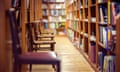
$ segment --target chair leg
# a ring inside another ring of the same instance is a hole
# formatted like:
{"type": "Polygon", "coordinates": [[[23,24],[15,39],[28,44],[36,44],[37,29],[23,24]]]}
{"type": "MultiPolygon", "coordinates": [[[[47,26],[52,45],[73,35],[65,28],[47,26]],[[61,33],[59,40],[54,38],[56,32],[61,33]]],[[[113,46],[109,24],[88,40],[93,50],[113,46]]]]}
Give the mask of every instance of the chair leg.
{"type": "Polygon", "coordinates": [[[13,72],[21,72],[21,64],[14,63],[13,66],[13,72]]]}
{"type": "Polygon", "coordinates": [[[56,72],[55,64],[52,65],[52,66],[56,72]]]}
{"type": "Polygon", "coordinates": [[[32,64],[30,64],[30,67],[29,72],[32,72],[32,64]]]}
{"type": "Polygon", "coordinates": [[[18,72],[17,69],[17,64],[15,62],[13,65],[13,72],[18,72]]]}
{"type": "Polygon", "coordinates": [[[61,72],[61,66],[59,61],[56,65],[57,70],[55,71],[57,72],[61,72]]]}
{"type": "Polygon", "coordinates": [[[54,44],[51,44],[51,51],[54,51],[54,44]]]}
{"type": "Polygon", "coordinates": [[[18,64],[18,72],[21,72],[21,64],[18,64]]]}

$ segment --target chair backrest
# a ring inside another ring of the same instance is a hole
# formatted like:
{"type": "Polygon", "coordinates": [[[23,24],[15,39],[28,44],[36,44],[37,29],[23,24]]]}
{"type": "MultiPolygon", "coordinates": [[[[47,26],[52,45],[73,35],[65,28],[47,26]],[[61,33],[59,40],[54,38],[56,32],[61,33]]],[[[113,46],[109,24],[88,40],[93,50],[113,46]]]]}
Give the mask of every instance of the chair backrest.
{"type": "Polygon", "coordinates": [[[37,24],[34,22],[35,23],[30,23],[32,24],[33,36],[36,41],[37,39],[37,35],[39,35],[38,32],[37,28],[37,24]]]}
{"type": "Polygon", "coordinates": [[[33,43],[32,30],[32,24],[31,23],[27,23],[26,25],[26,29],[27,39],[27,43],[28,51],[33,51],[33,43]]]}
{"type": "Polygon", "coordinates": [[[10,8],[7,12],[9,19],[10,23],[11,35],[12,39],[12,43],[13,49],[12,49],[13,51],[13,55],[15,59],[17,58],[20,53],[21,55],[21,48],[19,36],[18,25],[16,19],[16,12],[15,8],[10,8]]]}

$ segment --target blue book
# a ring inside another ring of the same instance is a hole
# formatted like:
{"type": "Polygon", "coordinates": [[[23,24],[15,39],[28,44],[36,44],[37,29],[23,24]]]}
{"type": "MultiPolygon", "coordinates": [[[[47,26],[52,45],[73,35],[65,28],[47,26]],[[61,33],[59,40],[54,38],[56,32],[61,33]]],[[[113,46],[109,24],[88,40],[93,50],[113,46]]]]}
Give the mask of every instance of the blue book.
{"type": "Polygon", "coordinates": [[[99,70],[102,72],[103,72],[103,68],[104,58],[104,53],[101,51],[99,51],[98,54],[98,58],[99,70]]]}

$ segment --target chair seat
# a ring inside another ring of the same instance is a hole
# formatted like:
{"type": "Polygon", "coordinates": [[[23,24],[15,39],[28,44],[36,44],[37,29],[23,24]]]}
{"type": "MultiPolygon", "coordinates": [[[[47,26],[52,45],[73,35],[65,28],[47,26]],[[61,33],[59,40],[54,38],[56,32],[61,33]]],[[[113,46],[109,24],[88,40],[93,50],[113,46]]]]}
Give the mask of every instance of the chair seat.
{"type": "Polygon", "coordinates": [[[37,37],[44,38],[54,38],[56,36],[54,35],[37,35],[37,37]]]}
{"type": "Polygon", "coordinates": [[[48,41],[38,41],[34,40],[34,43],[37,44],[53,44],[57,43],[53,40],[51,41],[52,40],[48,41]]]}
{"type": "Polygon", "coordinates": [[[30,52],[23,54],[19,55],[18,58],[19,63],[26,64],[55,64],[60,62],[59,57],[58,59],[55,53],[55,52],[50,51],[48,52],[40,52],[36,53],[30,52]]]}

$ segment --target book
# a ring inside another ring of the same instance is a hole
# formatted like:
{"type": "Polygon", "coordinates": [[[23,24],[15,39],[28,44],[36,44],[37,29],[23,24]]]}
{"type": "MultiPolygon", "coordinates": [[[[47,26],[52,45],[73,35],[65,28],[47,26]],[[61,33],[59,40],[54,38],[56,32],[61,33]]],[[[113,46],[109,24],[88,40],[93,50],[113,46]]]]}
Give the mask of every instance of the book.
{"type": "Polygon", "coordinates": [[[96,0],[92,0],[92,4],[95,4],[96,2],[96,0]]]}
{"type": "Polygon", "coordinates": [[[12,0],[12,7],[19,7],[20,3],[20,0],[12,0]]]}
{"type": "Polygon", "coordinates": [[[99,21],[102,23],[108,22],[108,18],[107,11],[107,6],[105,5],[100,5],[99,8],[99,21]]]}
{"type": "Polygon", "coordinates": [[[51,29],[55,29],[55,22],[49,24],[51,29]]]}
{"type": "Polygon", "coordinates": [[[95,63],[96,61],[96,55],[95,57],[96,53],[96,44],[93,42],[91,42],[90,49],[90,58],[91,62],[95,63]]]}
{"type": "Polygon", "coordinates": [[[99,12],[100,16],[99,20],[100,19],[99,21],[103,23],[104,21],[104,17],[102,9],[102,7],[100,7],[99,10],[100,14],[99,12]]]}
{"type": "Polygon", "coordinates": [[[116,64],[116,56],[112,55],[108,55],[110,56],[106,56],[105,55],[104,60],[103,72],[117,72],[115,70],[116,66],[115,68],[116,64]]]}
{"type": "Polygon", "coordinates": [[[111,15],[111,22],[112,24],[116,24],[117,15],[120,13],[120,3],[114,2],[112,2],[111,5],[111,12],[112,10],[111,15]]]}
{"type": "Polygon", "coordinates": [[[48,29],[48,22],[45,22],[45,26],[44,24],[45,29],[48,29]]]}
{"type": "Polygon", "coordinates": [[[85,0],[85,4],[87,8],[88,5],[88,0],[85,0]]]}
{"type": "Polygon", "coordinates": [[[98,54],[98,63],[100,72],[103,72],[103,68],[104,60],[104,53],[101,51],[99,51],[98,54]]]}
{"type": "Polygon", "coordinates": [[[103,35],[102,33],[103,37],[103,44],[106,49],[107,45],[107,34],[106,27],[101,28],[103,29],[103,33],[102,31],[103,35]]]}

